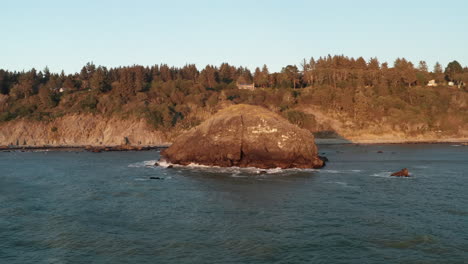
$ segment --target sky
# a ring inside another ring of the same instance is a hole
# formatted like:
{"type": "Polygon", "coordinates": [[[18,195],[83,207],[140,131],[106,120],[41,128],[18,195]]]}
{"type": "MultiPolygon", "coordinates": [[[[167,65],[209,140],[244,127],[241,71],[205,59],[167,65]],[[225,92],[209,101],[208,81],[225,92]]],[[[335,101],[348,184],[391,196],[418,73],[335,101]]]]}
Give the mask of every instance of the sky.
{"type": "Polygon", "coordinates": [[[299,65],[303,59],[330,55],[362,56],[367,60],[373,56],[391,64],[397,57],[404,57],[416,64],[421,60],[425,60],[431,68],[438,60],[444,67],[449,61],[458,60],[464,67],[468,64],[468,0],[425,1],[331,0],[324,1],[278,0],[233,1],[211,0],[187,1],[181,0],[149,1],[89,0],[71,1],[55,0],[0,0],[0,69],[19,71],[34,68],[40,70],[47,66],[53,72],[75,73],[88,62],[109,67],[135,65],[151,65],[165,63],[171,66],[194,64],[200,69],[208,64],[219,65],[224,62],[253,69],[266,64],[272,72],[291,64],[299,65]]]}

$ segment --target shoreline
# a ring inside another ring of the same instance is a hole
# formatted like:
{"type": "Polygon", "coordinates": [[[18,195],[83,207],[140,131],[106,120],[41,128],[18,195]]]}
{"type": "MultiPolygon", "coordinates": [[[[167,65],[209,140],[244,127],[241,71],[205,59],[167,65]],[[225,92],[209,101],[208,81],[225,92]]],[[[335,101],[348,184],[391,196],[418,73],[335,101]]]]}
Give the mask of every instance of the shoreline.
{"type": "Polygon", "coordinates": [[[383,140],[375,139],[353,139],[355,140],[350,139],[332,138],[316,138],[315,143],[319,145],[325,145],[348,144],[356,144],[375,145],[380,144],[378,145],[385,144],[454,144],[452,143],[461,144],[468,144],[468,138],[457,138],[435,139],[409,139],[405,140],[399,139],[381,139],[383,140]]]}
{"type": "Polygon", "coordinates": [[[0,152],[19,151],[27,151],[42,150],[61,151],[65,151],[70,150],[70,151],[93,152],[97,152],[95,150],[101,150],[98,152],[125,151],[147,151],[166,148],[171,145],[163,145],[141,146],[137,146],[129,145],[129,149],[122,149],[120,145],[116,145],[104,146],[100,145],[98,146],[94,146],[86,145],[88,146],[76,145],[71,145],[67,146],[63,145],[59,146],[51,146],[45,145],[47,146],[0,146],[0,152]]]}
{"type": "MultiPolygon", "coordinates": [[[[68,151],[66,150],[75,151],[99,152],[120,151],[147,151],[167,148],[172,144],[161,144],[159,145],[128,145],[127,148],[122,148],[122,145],[112,145],[104,146],[100,145],[96,146],[90,145],[61,145],[57,146],[52,145],[34,146],[0,146],[0,152],[19,151],[49,150],[54,151],[68,151]],[[100,150],[98,151],[92,151],[94,150],[100,150]]],[[[315,144],[320,145],[330,145],[351,144],[374,145],[401,144],[460,144],[468,147],[468,138],[452,138],[437,140],[430,140],[426,139],[418,140],[384,140],[366,139],[350,140],[338,138],[315,138],[315,144]]]]}

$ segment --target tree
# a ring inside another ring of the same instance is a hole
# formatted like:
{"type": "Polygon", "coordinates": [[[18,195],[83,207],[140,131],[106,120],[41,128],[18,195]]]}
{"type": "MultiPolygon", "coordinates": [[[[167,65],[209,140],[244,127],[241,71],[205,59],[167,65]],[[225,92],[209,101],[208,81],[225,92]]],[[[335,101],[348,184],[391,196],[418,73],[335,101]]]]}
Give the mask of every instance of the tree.
{"type": "Polygon", "coordinates": [[[457,60],[450,62],[447,66],[445,70],[446,79],[449,81],[455,81],[455,76],[458,74],[463,73],[463,68],[457,60]]]}
{"type": "Polygon", "coordinates": [[[44,107],[42,108],[51,108],[56,106],[58,101],[58,98],[50,88],[46,86],[43,86],[39,88],[39,90],[38,95],[42,106],[44,107]]]}
{"type": "Polygon", "coordinates": [[[419,86],[420,85],[425,85],[429,80],[430,76],[429,76],[427,63],[424,61],[420,61],[418,66],[418,70],[416,74],[419,86]]]}
{"type": "Polygon", "coordinates": [[[207,88],[214,88],[214,87],[217,83],[217,70],[214,66],[208,65],[207,65],[204,70],[201,71],[199,78],[202,85],[207,88]]]}
{"type": "Polygon", "coordinates": [[[397,75],[396,77],[401,80],[402,83],[407,85],[411,88],[411,85],[417,81],[416,74],[413,64],[405,59],[406,58],[399,58],[395,61],[394,65],[394,69],[396,70],[397,75]]]}
{"type": "Polygon", "coordinates": [[[219,78],[221,82],[227,83],[231,83],[236,77],[236,71],[235,67],[230,65],[227,63],[222,63],[219,69],[219,78]]]}
{"type": "Polygon", "coordinates": [[[269,73],[268,69],[266,65],[264,65],[261,71],[260,68],[257,67],[254,74],[254,82],[257,86],[262,87],[267,87],[268,85],[268,79],[269,73]]]}
{"type": "Polygon", "coordinates": [[[424,61],[420,61],[418,66],[418,70],[422,72],[428,72],[428,67],[426,62],[424,61]]]}
{"type": "Polygon", "coordinates": [[[106,73],[107,73],[107,69],[104,67],[99,66],[96,70],[92,75],[90,79],[90,88],[97,91],[104,92],[109,91],[110,87],[106,73]]]}
{"type": "Polygon", "coordinates": [[[442,82],[444,78],[443,70],[441,64],[438,62],[436,62],[434,66],[433,75],[434,75],[434,79],[438,82],[442,82]]]}
{"type": "Polygon", "coordinates": [[[282,73],[285,74],[286,77],[293,85],[294,90],[299,82],[300,77],[298,67],[294,65],[288,65],[282,69],[282,73]]]}
{"type": "Polygon", "coordinates": [[[38,83],[37,79],[36,70],[33,68],[32,70],[28,72],[21,75],[18,82],[14,87],[15,92],[15,96],[18,98],[27,98],[32,95],[37,93],[38,83]]]}
{"type": "Polygon", "coordinates": [[[0,94],[8,94],[9,92],[8,86],[8,82],[7,78],[8,76],[6,71],[0,69],[0,94]]]}
{"type": "Polygon", "coordinates": [[[92,63],[94,62],[88,62],[81,70],[79,76],[82,82],[81,87],[81,89],[89,89],[90,87],[89,81],[91,77],[92,77],[96,69],[96,66],[92,63]]]}
{"type": "Polygon", "coordinates": [[[380,63],[378,59],[376,58],[371,58],[367,66],[366,83],[366,85],[370,85],[374,86],[380,83],[380,63]]]}

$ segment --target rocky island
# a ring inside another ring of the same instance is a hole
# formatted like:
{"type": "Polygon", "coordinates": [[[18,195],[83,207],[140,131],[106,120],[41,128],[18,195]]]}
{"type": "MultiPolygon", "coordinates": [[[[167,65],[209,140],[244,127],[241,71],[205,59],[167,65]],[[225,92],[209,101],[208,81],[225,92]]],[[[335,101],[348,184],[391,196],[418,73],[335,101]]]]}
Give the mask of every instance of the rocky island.
{"type": "Polygon", "coordinates": [[[240,104],[228,107],[220,111],[201,124],[178,137],[170,147],[162,152],[162,158],[174,164],[187,165],[194,163],[203,165],[227,167],[233,166],[244,167],[255,167],[264,169],[275,168],[323,168],[324,163],[317,154],[317,148],[314,142],[314,136],[309,131],[295,126],[279,115],[259,106],[240,104]]]}

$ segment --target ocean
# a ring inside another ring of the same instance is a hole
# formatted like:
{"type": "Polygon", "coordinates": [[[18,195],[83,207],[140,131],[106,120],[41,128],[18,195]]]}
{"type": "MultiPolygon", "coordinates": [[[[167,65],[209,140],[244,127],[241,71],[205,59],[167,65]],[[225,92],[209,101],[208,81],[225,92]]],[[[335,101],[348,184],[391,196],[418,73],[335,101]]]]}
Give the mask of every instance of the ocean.
{"type": "Polygon", "coordinates": [[[0,263],[267,263],[468,263],[468,147],[455,144],[347,145],[319,145],[319,151],[330,160],[325,168],[317,170],[269,170],[264,174],[256,169],[222,168],[209,168],[200,166],[167,168],[150,166],[159,158],[159,151],[93,153],[72,151],[0,152],[0,263]],[[389,177],[391,173],[407,167],[413,177],[407,178],[389,177]]]}

